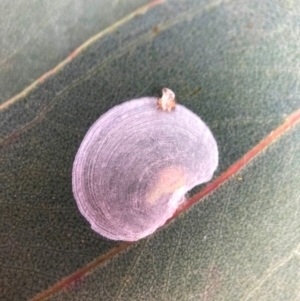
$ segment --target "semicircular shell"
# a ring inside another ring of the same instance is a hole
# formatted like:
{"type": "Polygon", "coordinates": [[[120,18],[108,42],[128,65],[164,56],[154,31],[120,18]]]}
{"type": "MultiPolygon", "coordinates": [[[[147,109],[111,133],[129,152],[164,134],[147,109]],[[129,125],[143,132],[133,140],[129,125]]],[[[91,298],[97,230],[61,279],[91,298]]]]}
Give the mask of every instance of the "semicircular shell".
{"type": "Polygon", "coordinates": [[[73,191],[79,210],[91,225],[92,229],[107,238],[114,240],[136,241],[152,233],[166,222],[174,213],[176,209],[185,199],[185,194],[195,186],[210,180],[218,164],[218,151],[216,142],[210,130],[198,116],[183,106],[177,104],[175,109],[170,112],[157,109],[157,99],[153,97],[146,97],[126,102],[113,108],[99,118],[88,131],[81,144],[74,162],[72,176],[73,191]]]}

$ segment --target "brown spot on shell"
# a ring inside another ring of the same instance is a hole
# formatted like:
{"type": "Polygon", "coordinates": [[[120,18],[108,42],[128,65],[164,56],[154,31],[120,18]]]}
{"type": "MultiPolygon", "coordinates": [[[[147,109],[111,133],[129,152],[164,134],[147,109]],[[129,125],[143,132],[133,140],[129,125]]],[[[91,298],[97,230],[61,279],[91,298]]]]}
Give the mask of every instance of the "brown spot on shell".
{"type": "Polygon", "coordinates": [[[183,170],[178,167],[174,166],[173,166],[165,168],[161,171],[156,182],[154,187],[153,188],[148,194],[146,198],[146,201],[151,204],[155,203],[155,202],[163,196],[173,192],[186,184],[186,176],[183,170]]]}

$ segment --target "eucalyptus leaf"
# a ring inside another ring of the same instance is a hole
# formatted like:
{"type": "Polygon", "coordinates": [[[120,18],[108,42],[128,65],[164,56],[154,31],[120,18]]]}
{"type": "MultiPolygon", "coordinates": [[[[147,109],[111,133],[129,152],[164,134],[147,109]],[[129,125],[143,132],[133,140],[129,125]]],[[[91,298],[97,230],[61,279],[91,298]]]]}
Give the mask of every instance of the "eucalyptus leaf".
{"type": "Polygon", "coordinates": [[[135,12],[142,1],[103,1],[111,4],[109,17],[97,0],[88,3],[77,1],[77,15],[72,15],[72,2],[56,1],[52,7],[48,2],[20,1],[14,5],[7,1],[1,4],[1,25],[1,36],[5,47],[1,47],[1,60],[12,55],[12,63],[0,69],[1,104],[0,109],[0,300],[113,300],[198,300],[300,300],[300,276],[299,272],[300,236],[300,131],[299,118],[289,119],[300,108],[299,77],[299,18],[300,6],[297,1],[269,0],[240,1],[188,0],[155,1],[135,12]],[[239,161],[242,168],[235,172],[203,199],[198,192],[209,186],[198,187],[189,194],[196,199],[194,206],[181,212],[175,219],[144,240],[128,244],[106,240],[91,229],[89,224],[80,214],[72,193],[71,174],[74,157],[87,130],[107,110],[125,101],[146,96],[158,96],[163,86],[176,92],[177,101],[199,115],[212,131],[219,147],[219,166],[211,183],[215,183],[239,161]],[[73,40],[65,47],[60,39],[57,46],[50,34],[42,34],[45,28],[57,28],[59,37],[73,40]],[[54,66],[68,56],[81,43],[86,43],[60,68],[54,66]],[[287,124],[275,141],[267,140],[282,124],[287,124]],[[239,160],[256,146],[257,151],[251,160],[239,160]],[[59,16],[69,16],[71,21],[64,27],[59,16]],[[42,56],[43,48],[48,55],[56,46],[60,54],[42,56]],[[55,27],[40,27],[48,22],[55,27]],[[262,140],[266,142],[263,147],[257,147],[262,140]],[[47,12],[45,18],[41,18],[43,10],[47,12]],[[63,28],[73,28],[70,34],[63,28]],[[28,13],[22,14],[24,4],[28,13]],[[44,73],[53,70],[35,82],[44,73]],[[22,90],[34,82],[26,91],[22,90]]]}

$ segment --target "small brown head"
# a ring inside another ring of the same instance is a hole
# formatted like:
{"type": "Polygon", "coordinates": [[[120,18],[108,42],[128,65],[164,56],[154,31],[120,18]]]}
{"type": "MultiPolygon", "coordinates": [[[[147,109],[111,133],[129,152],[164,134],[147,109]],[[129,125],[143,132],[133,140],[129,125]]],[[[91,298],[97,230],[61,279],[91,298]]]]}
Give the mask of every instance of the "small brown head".
{"type": "Polygon", "coordinates": [[[171,90],[167,88],[163,88],[162,91],[162,97],[157,100],[158,109],[169,112],[174,109],[175,109],[176,105],[175,93],[171,90]]]}

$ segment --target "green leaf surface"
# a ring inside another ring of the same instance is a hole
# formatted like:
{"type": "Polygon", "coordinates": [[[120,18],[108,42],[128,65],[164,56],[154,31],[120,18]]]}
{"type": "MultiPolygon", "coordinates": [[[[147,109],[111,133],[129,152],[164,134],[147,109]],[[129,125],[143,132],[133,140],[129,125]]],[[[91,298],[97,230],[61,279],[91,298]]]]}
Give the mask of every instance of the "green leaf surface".
{"type": "MultiPolygon", "coordinates": [[[[69,60],[9,102],[9,98],[34,81],[57,59],[66,57],[67,46],[54,61],[41,63],[41,57],[32,64],[23,65],[24,73],[20,73],[15,90],[0,80],[2,103],[0,107],[0,176],[0,300],[43,300],[123,300],[300,300],[300,273],[300,137],[299,112],[300,104],[299,85],[300,41],[298,37],[300,5],[296,1],[264,0],[244,1],[172,0],[153,4],[112,25],[87,43],[69,60]],[[219,166],[211,185],[215,189],[201,198],[202,185],[192,191],[194,205],[187,210],[183,208],[173,221],[149,237],[131,245],[106,240],[91,230],[87,221],[80,215],[72,194],[71,171],[75,154],[87,130],[96,119],[110,108],[127,100],[147,95],[158,95],[163,85],[175,91],[178,101],[198,114],[211,129],[218,143],[220,154],[219,166]],[[240,160],[247,152],[253,154],[250,159],[240,160]],[[276,133],[276,140],[272,140],[272,132],[276,133]],[[264,144],[257,144],[268,136],[264,144]],[[291,114],[297,117],[285,119],[291,114]],[[282,124],[288,125],[280,130],[282,124]]],[[[95,3],[86,6],[89,35],[83,30],[73,30],[74,40],[83,42],[100,29],[93,11],[95,3]]],[[[137,2],[133,0],[130,8],[121,1],[122,8],[115,14],[122,17],[126,7],[128,14],[137,2]]],[[[62,1],[57,8],[57,14],[67,14],[68,2],[62,1]]],[[[33,51],[20,50],[25,63],[33,51]]],[[[52,50],[50,41],[44,36],[46,49],[52,50]]],[[[18,70],[13,63],[10,73],[18,75],[18,70]]],[[[48,18],[55,20],[53,11],[48,18]]],[[[56,28],[63,31],[63,27],[57,24],[56,28]]],[[[118,6],[111,6],[114,13],[118,6]]]]}
{"type": "Polygon", "coordinates": [[[37,1],[19,0],[2,0],[0,6],[0,38],[1,42],[0,53],[0,104],[13,96],[68,56],[73,50],[92,36],[103,30],[142,5],[148,2],[147,0],[100,0],[78,0],[72,1],[68,0],[58,1],[41,0],[37,1]]]}
{"type": "Polygon", "coordinates": [[[239,175],[244,180],[240,181],[233,177],[212,194],[183,214],[172,223],[154,235],[137,243],[105,264],[98,267],[90,274],[48,299],[52,301],[71,300],[238,300],[258,301],[263,300],[299,300],[300,286],[300,243],[299,239],[300,225],[300,195],[299,191],[300,175],[300,145],[292,146],[294,141],[300,141],[300,124],[271,146],[243,168],[239,175]]]}

